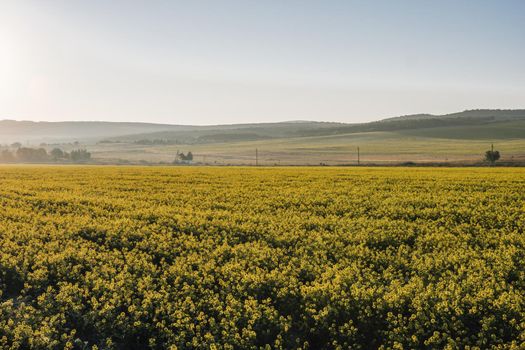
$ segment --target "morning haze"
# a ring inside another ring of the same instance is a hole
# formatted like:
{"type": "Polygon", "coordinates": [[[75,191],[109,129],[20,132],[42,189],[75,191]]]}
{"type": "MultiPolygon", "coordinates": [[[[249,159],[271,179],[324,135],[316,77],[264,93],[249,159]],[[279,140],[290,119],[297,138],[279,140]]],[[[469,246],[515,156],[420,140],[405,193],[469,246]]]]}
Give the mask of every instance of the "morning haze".
{"type": "Polygon", "coordinates": [[[199,125],[309,120],[352,123],[376,120],[386,117],[418,113],[446,114],[468,109],[489,108],[517,109],[525,106],[525,44],[525,4],[521,1],[450,1],[428,2],[406,1],[198,1],[161,1],[141,2],[119,1],[51,1],[5,1],[0,4],[0,119],[44,121],[93,120],[199,125]]]}

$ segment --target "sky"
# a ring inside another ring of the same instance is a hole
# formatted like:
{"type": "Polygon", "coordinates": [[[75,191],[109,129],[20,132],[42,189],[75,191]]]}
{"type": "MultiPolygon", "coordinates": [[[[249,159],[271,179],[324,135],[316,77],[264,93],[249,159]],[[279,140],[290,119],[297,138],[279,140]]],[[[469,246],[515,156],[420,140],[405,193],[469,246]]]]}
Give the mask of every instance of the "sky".
{"type": "Polygon", "coordinates": [[[525,108],[525,0],[407,1],[299,0],[119,1],[77,0],[57,1],[0,0],[0,119],[47,121],[81,120],[133,121],[179,124],[220,124],[298,120],[362,122],[395,116],[419,113],[441,114],[477,108],[525,108]]]}

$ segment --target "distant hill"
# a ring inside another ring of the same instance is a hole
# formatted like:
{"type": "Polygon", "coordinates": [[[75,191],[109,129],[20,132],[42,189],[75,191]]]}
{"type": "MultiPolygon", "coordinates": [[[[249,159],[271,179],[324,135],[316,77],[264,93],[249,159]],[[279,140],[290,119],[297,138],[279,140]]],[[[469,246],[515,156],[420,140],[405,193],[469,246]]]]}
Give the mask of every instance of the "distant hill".
{"type": "Polygon", "coordinates": [[[525,110],[471,110],[462,112],[444,115],[421,114],[389,118],[374,122],[355,124],[308,122],[288,122],[268,124],[254,124],[202,127],[181,131],[167,131],[142,134],[128,135],[115,139],[124,142],[134,142],[138,140],[171,140],[177,143],[190,144],[236,141],[243,141],[278,138],[291,138],[377,132],[386,132],[403,133],[414,136],[460,139],[464,137],[466,139],[484,139],[497,135],[497,138],[525,138],[525,110]]]}
{"type": "MultiPolygon", "coordinates": [[[[309,136],[320,136],[330,134],[343,134],[369,132],[388,131],[393,132],[411,130],[426,130],[423,134],[427,137],[434,137],[431,129],[438,129],[437,137],[447,138],[447,135],[442,128],[458,128],[463,129],[467,132],[472,127],[476,128],[483,125],[488,126],[485,130],[493,129],[498,130],[505,123],[513,122],[515,126],[525,125],[525,110],[469,110],[464,112],[442,115],[421,114],[389,118],[374,122],[344,126],[335,128],[313,131],[309,131],[309,136]]],[[[525,138],[525,133],[521,132],[513,137],[525,138]]],[[[455,139],[458,135],[457,129],[453,133],[455,139]]],[[[469,138],[476,136],[469,132],[469,138]]],[[[412,135],[418,135],[415,131],[412,135]]]]}
{"type": "Polygon", "coordinates": [[[251,124],[242,124],[207,126],[198,126],[194,127],[190,130],[164,131],[158,132],[126,135],[114,138],[113,141],[128,142],[140,142],[146,140],[162,140],[173,141],[177,143],[190,144],[247,141],[251,141],[267,139],[278,139],[294,137],[306,136],[317,133],[326,134],[331,132],[323,133],[323,130],[329,130],[343,128],[352,124],[325,122],[293,121],[291,122],[251,124]]]}
{"type": "Polygon", "coordinates": [[[304,131],[335,127],[339,125],[349,125],[338,123],[296,121],[277,123],[243,124],[200,126],[142,123],[104,122],[93,121],[87,122],[83,121],[61,122],[43,122],[0,120],[0,144],[15,142],[29,143],[50,142],[68,142],[72,141],[95,142],[109,139],[133,141],[144,139],[178,139],[187,141],[201,138],[204,142],[225,141],[225,135],[229,135],[233,139],[260,139],[280,137],[287,137],[296,131],[304,131]]]}
{"type": "Polygon", "coordinates": [[[468,110],[461,112],[443,115],[419,114],[389,118],[374,122],[354,124],[323,122],[297,121],[274,123],[197,126],[146,123],[92,122],[39,122],[6,120],[0,121],[0,144],[18,141],[23,143],[80,141],[92,143],[101,142],[111,143],[166,144],[200,144],[266,140],[379,132],[387,132],[420,137],[452,139],[525,138],[525,110],[468,110]]]}
{"type": "Polygon", "coordinates": [[[500,120],[504,120],[520,118],[525,118],[525,109],[513,110],[487,109],[477,109],[475,110],[467,110],[465,111],[442,115],[422,114],[407,115],[383,119],[382,122],[396,121],[405,120],[411,120],[430,119],[434,118],[443,119],[466,118],[492,118],[500,120]]]}
{"type": "Polygon", "coordinates": [[[37,141],[41,142],[50,141],[71,141],[76,140],[99,139],[107,137],[130,134],[171,130],[182,130],[191,129],[190,126],[171,125],[165,124],[142,123],[83,121],[59,122],[40,122],[26,121],[0,120],[0,143],[19,141],[17,142],[37,141]]]}

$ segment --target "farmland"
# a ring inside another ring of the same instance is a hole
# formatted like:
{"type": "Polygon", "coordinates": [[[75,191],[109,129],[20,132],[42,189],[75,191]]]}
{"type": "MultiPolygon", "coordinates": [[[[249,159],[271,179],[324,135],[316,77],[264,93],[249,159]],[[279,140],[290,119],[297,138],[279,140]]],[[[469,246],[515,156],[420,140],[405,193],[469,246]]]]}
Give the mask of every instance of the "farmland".
{"type": "Polygon", "coordinates": [[[0,348],[5,349],[265,349],[484,348],[517,349],[525,345],[525,169],[499,168],[321,168],[38,166],[0,166],[0,348]]]}
{"type": "Polygon", "coordinates": [[[468,140],[412,136],[408,133],[380,132],[369,132],[367,133],[334,135],[252,141],[226,142],[209,144],[175,145],[168,145],[106,144],[93,145],[88,147],[97,161],[111,163],[123,160],[136,163],[141,161],[160,162],[172,162],[178,150],[186,152],[191,150],[195,156],[195,163],[214,165],[255,165],[255,149],[258,149],[259,164],[272,166],[277,165],[318,165],[322,163],[333,165],[357,164],[357,147],[360,147],[362,164],[377,164],[390,165],[404,162],[431,163],[449,163],[463,165],[482,163],[485,150],[490,149],[492,142],[502,154],[502,161],[511,163],[516,162],[525,165],[525,138],[514,139],[468,140]]]}
{"type": "MultiPolygon", "coordinates": [[[[355,124],[301,121],[289,122],[200,126],[136,123],[88,122],[28,122],[0,120],[0,162],[14,162],[10,157],[2,157],[3,150],[16,154],[16,141],[25,147],[44,148],[49,154],[55,147],[66,153],[84,147],[92,154],[92,162],[102,164],[148,164],[173,163],[179,151],[186,153],[191,151],[194,156],[193,163],[208,165],[255,165],[255,149],[258,149],[258,164],[270,166],[303,165],[348,165],[357,163],[357,148],[360,147],[360,164],[375,165],[390,165],[410,162],[420,164],[478,165],[482,163],[485,152],[493,145],[501,154],[501,161],[507,165],[525,165],[525,110],[468,110],[445,115],[413,115],[389,118],[377,121],[355,124]]],[[[56,157],[47,161],[57,161],[56,157]]]]}

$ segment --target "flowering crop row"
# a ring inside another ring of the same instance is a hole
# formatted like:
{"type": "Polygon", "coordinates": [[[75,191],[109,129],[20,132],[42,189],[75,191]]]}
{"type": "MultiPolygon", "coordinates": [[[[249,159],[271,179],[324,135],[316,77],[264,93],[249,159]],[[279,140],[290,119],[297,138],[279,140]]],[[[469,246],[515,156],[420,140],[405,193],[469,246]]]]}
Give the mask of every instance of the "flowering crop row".
{"type": "Polygon", "coordinates": [[[371,349],[378,348],[517,349],[525,346],[525,175],[524,169],[317,168],[44,167],[0,166],[0,349],[371,349]]]}

